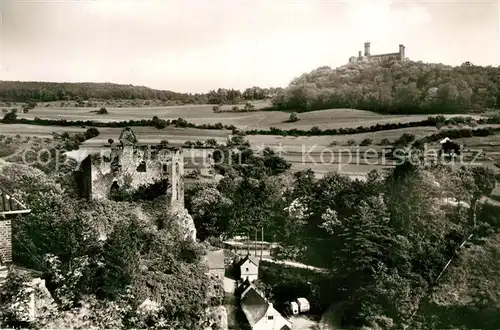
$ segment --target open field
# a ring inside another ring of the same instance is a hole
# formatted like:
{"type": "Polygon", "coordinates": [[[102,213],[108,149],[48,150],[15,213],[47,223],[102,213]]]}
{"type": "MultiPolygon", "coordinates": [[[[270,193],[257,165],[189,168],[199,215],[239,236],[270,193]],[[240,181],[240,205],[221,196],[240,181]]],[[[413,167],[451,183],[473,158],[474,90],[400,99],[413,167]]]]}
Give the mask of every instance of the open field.
{"type": "MultiPolygon", "coordinates": [[[[254,150],[258,151],[265,147],[269,147],[278,151],[286,159],[292,163],[292,170],[300,170],[313,169],[318,177],[332,171],[342,173],[352,177],[361,179],[373,169],[389,169],[393,167],[395,161],[386,155],[390,146],[383,146],[379,144],[382,139],[388,139],[391,143],[405,133],[414,134],[418,138],[438,132],[436,127],[414,127],[368,133],[335,136],[287,137],[267,135],[250,135],[246,137],[250,142],[254,150]],[[373,140],[372,146],[358,147],[359,143],[366,138],[373,140]],[[355,146],[348,146],[349,139],[355,142],[355,146]]],[[[167,139],[173,145],[181,145],[188,140],[194,141],[198,140],[203,141],[210,138],[214,139],[219,143],[225,143],[231,131],[219,130],[209,130],[187,129],[169,127],[161,130],[151,127],[133,127],[134,131],[141,142],[148,144],[155,144],[167,139]]],[[[486,153],[486,157],[479,160],[485,165],[493,168],[495,163],[500,163],[500,135],[459,139],[458,142],[465,144],[467,149],[482,150],[486,153]]],[[[52,137],[52,132],[84,132],[86,128],[29,125],[17,124],[0,124],[0,134],[28,136],[52,137]]],[[[98,128],[101,134],[97,137],[84,142],[85,147],[100,147],[107,144],[108,139],[118,140],[121,128],[98,128]]],[[[199,155],[191,156],[188,151],[185,156],[194,158],[193,163],[199,163],[199,155]]],[[[434,144],[435,150],[439,149],[438,144],[434,144]]]]}
{"type": "MultiPolygon", "coordinates": [[[[131,120],[150,119],[154,116],[164,119],[171,119],[183,118],[196,124],[214,124],[219,122],[228,125],[233,125],[242,129],[267,129],[271,127],[277,127],[283,129],[300,129],[307,130],[314,126],[324,129],[331,128],[345,128],[390,123],[405,123],[426,120],[430,115],[383,115],[364,110],[340,109],[322,110],[300,113],[298,122],[288,123],[289,113],[282,111],[266,111],[214,113],[211,105],[191,105],[188,106],[152,107],[130,108],[107,108],[108,114],[100,115],[89,112],[98,108],[38,107],[26,114],[22,113],[17,114],[21,118],[33,119],[36,117],[50,119],[83,120],[92,120],[106,122],[131,120]]],[[[452,117],[458,115],[448,115],[445,117],[452,117]]]]}
{"type": "MultiPolygon", "coordinates": [[[[207,130],[184,128],[178,128],[170,127],[160,130],[153,127],[134,127],[133,129],[140,140],[146,143],[158,143],[162,140],[167,140],[172,144],[182,144],[189,140],[194,141],[199,140],[204,141],[208,139],[214,139],[219,143],[225,143],[228,137],[231,132],[226,130],[207,130]]],[[[0,124],[0,134],[9,135],[33,136],[46,137],[52,137],[52,132],[61,133],[65,132],[74,133],[82,133],[86,131],[86,128],[74,127],[50,126],[29,125],[21,124],[0,124]]],[[[91,144],[106,144],[108,139],[118,140],[122,128],[99,128],[100,135],[84,143],[91,144]]]]}

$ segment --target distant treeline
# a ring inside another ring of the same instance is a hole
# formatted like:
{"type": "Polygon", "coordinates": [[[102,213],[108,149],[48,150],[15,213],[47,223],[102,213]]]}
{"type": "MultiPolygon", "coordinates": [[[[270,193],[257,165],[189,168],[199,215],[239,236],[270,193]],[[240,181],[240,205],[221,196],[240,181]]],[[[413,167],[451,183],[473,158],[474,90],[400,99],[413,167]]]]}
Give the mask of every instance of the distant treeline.
{"type": "Polygon", "coordinates": [[[255,87],[247,88],[242,92],[238,90],[220,88],[217,90],[212,90],[207,93],[181,93],[165,90],[159,90],[141,86],[128,85],[109,83],[66,83],[44,82],[0,81],[0,101],[9,102],[42,102],[65,101],[74,101],[77,103],[89,100],[156,100],[167,101],[178,104],[236,104],[252,100],[261,100],[269,98],[277,94],[282,89],[278,88],[265,88],[255,87]]]}
{"type": "Polygon", "coordinates": [[[292,81],[289,86],[277,95],[273,100],[274,108],[291,110],[299,112],[335,108],[349,108],[369,110],[381,113],[397,114],[434,113],[454,113],[463,112],[473,109],[494,109],[500,105],[500,68],[475,66],[468,62],[456,67],[439,64],[433,64],[420,62],[388,60],[383,62],[367,61],[354,62],[335,69],[325,66],[304,74],[292,81]]]}

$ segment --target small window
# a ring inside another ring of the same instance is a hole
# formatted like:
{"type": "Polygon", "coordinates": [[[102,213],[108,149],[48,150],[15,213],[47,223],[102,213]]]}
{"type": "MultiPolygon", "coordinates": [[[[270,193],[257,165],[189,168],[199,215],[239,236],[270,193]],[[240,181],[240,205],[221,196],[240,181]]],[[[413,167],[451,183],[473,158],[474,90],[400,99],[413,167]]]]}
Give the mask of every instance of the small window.
{"type": "Polygon", "coordinates": [[[166,173],[167,171],[167,164],[163,164],[162,167],[163,172],[166,173]]]}
{"type": "Polygon", "coordinates": [[[146,172],[147,168],[146,166],[146,162],[145,161],[141,161],[137,168],[136,169],[137,172],[146,172]]]}
{"type": "Polygon", "coordinates": [[[246,268],[246,272],[250,271],[249,270],[249,268],[246,268]]]}
{"type": "Polygon", "coordinates": [[[272,316],[268,316],[268,320],[273,320],[274,318],[274,316],[270,315],[272,316]]]}

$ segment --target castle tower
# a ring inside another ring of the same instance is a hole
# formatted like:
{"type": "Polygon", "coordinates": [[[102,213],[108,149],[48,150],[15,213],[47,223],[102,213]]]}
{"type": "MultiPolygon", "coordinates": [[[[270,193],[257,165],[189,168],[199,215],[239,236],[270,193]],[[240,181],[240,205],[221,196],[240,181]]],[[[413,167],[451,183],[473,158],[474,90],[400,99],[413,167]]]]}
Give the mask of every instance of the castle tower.
{"type": "Polygon", "coordinates": [[[361,59],[362,57],[362,51],[358,51],[358,58],[361,59]]]}
{"type": "Polygon", "coordinates": [[[400,44],[399,47],[399,51],[400,59],[403,60],[405,59],[405,46],[402,44],[400,44]]]}
{"type": "Polygon", "coordinates": [[[366,57],[370,56],[370,42],[365,42],[364,47],[364,56],[368,56],[366,57]]]}
{"type": "Polygon", "coordinates": [[[183,150],[184,149],[180,148],[175,150],[171,150],[170,175],[170,190],[167,194],[170,198],[169,205],[177,205],[183,208],[184,206],[184,177],[183,179],[184,171],[184,167],[183,150]]]}

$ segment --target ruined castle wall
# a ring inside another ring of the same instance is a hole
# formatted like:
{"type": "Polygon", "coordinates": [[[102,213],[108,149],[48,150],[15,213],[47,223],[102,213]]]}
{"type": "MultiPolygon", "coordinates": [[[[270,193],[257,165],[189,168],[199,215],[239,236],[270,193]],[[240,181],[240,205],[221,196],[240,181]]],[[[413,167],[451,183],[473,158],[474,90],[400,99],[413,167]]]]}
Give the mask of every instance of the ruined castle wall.
{"type": "Polygon", "coordinates": [[[11,219],[9,215],[4,218],[0,218],[0,253],[2,263],[10,263],[12,260],[12,240],[11,223],[11,219]]]}
{"type": "Polygon", "coordinates": [[[109,197],[111,186],[115,180],[120,187],[128,187],[135,189],[142,185],[155,183],[156,181],[166,177],[169,172],[168,165],[166,172],[163,164],[167,165],[169,158],[162,153],[162,156],[158,155],[153,157],[146,151],[131,147],[125,147],[121,150],[107,151],[99,157],[94,157],[92,168],[92,198],[105,198],[109,197]],[[118,155],[118,164],[121,165],[117,171],[113,171],[111,161],[118,155]],[[142,161],[145,163],[145,172],[136,171],[142,161]]]}

